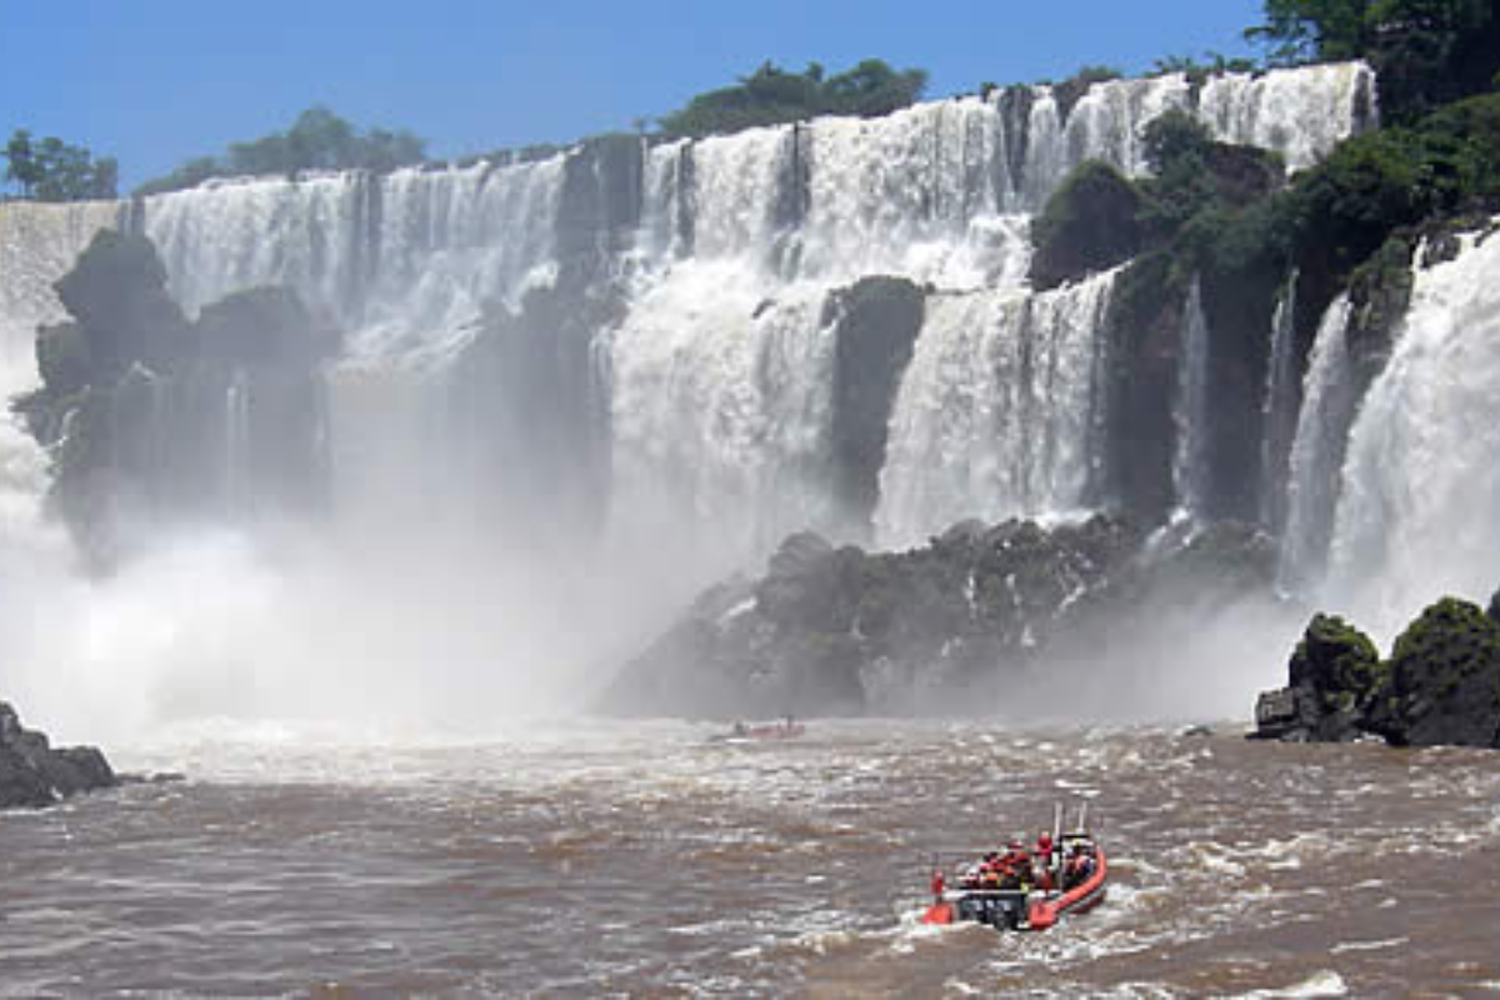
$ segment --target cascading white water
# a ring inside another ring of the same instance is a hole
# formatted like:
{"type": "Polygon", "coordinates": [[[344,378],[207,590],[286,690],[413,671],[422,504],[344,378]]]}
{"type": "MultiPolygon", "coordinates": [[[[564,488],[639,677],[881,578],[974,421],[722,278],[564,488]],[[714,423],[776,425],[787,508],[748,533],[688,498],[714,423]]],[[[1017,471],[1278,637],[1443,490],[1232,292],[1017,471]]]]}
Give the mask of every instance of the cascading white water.
{"type": "MultiPolygon", "coordinates": [[[[1013,122],[1000,97],[932,102],[875,121],[827,120],[647,149],[641,182],[642,223],[624,273],[631,283],[623,317],[601,336],[599,353],[609,359],[614,525],[654,517],[645,543],[722,544],[726,563],[756,555],[787,531],[826,522],[832,342],[825,309],[828,292],[870,274],[895,274],[940,287],[899,393],[878,515],[883,539],[917,540],[961,517],[1065,513],[1087,503],[1091,472],[1100,457],[1101,325],[1113,279],[1106,275],[1042,296],[1024,292],[1029,217],[1082,158],[1103,157],[1129,173],[1141,173],[1140,126],[1165,107],[1194,106],[1183,77],[1098,84],[1064,117],[1052,88],[1034,88],[1013,122]]],[[[427,377],[468,342],[482,301],[516,304],[527,288],[553,278],[567,157],[527,164],[236,181],[145,199],[135,219],[160,248],[173,290],[189,314],[230,293],[265,284],[291,285],[321,318],[344,330],[346,348],[329,386],[335,524],[346,545],[268,570],[242,538],[193,547],[123,585],[108,606],[84,602],[102,625],[88,632],[100,672],[116,661],[183,675],[164,685],[132,685],[143,718],[151,701],[191,701],[199,711],[307,704],[306,681],[330,664],[348,663],[362,682],[385,680],[403,711],[439,686],[412,683],[412,662],[431,672],[478,664],[466,681],[497,676],[494,632],[504,632],[509,661],[529,665],[589,617],[576,600],[594,571],[514,560],[480,520],[440,538],[449,502],[438,420],[446,380],[427,377]]],[[[1270,88],[1247,78],[1225,83],[1211,126],[1222,137],[1262,136],[1299,164],[1355,128],[1355,114],[1306,91],[1333,86],[1330,73],[1294,70],[1270,88]],[[1300,146],[1308,107],[1328,107],[1328,128],[1300,146]],[[1264,96],[1229,99],[1258,85],[1264,96]]],[[[56,311],[13,309],[17,295],[42,296],[98,225],[113,225],[117,206],[73,210],[90,218],[43,278],[26,274],[58,238],[51,229],[18,238],[22,251],[0,257],[0,320],[25,353],[25,385],[36,383],[29,350],[35,322],[60,318],[56,311]]],[[[227,493],[254,488],[245,482],[248,387],[225,395],[227,493]]],[[[33,507],[45,486],[43,456],[21,435],[30,464],[4,466],[33,507]]],[[[608,606],[640,580],[599,574],[608,606]]],[[[328,670],[326,702],[343,705],[347,687],[328,670]]],[[[41,218],[42,206],[14,206],[25,218],[41,218]]],[[[652,562],[656,581],[674,572],[652,562]]]]}
{"type": "Polygon", "coordinates": [[[1260,74],[1223,74],[1207,79],[1199,96],[1198,115],[1221,141],[1275,150],[1283,156],[1290,171],[1303,170],[1320,160],[1334,145],[1354,132],[1375,126],[1376,106],[1375,73],[1366,63],[1355,62],[1326,64],[1260,74]]]}
{"type": "Polygon", "coordinates": [[[173,294],[190,315],[229,294],[262,285],[284,285],[297,291],[316,314],[347,331],[348,358],[360,364],[392,365],[445,358],[465,341],[483,302],[492,298],[514,306],[528,286],[552,279],[554,223],[562,184],[563,156],[533,163],[495,168],[483,162],[470,167],[435,171],[408,169],[380,178],[358,173],[316,175],[296,180],[264,179],[222,182],[145,199],[142,227],[161,253],[173,294]]]}
{"type": "Polygon", "coordinates": [[[944,294],[932,299],[912,360],[902,381],[891,420],[887,461],[880,480],[881,496],[875,518],[879,543],[886,546],[914,544],[954,521],[971,517],[996,520],[1011,516],[1045,516],[1075,511],[1083,505],[1090,475],[1103,455],[1095,430],[1103,393],[1099,380],[1103,324],[1116,272],[1111,271],[1075,285],[1039,294],[1013,290],[944,294]]]}
{"type": "Polygon", "coordinates": [[[1322,572],[1337,495],[1339,466],[1344,457],[1344,445],[1357,402],[1348,353],[1347,336],[1352,307],[1347,294],[1340,294],[1324,313],[1313,345],[1303,383],[1303,396],[1288,464],[1286,526],[1282,538],[1278,575],[1279,587],[1289,591],[1304,591],[1315,585],[1322,572]]]}
{"type": "Polygon", "coordinates": [[[1367,393],[1350,435],[1334,529],[1327,593],[1379,629],[1392,630],[1439,596],[1450,594],[1483,603],[1500,582],[1500,342],[1500,237],[1466,236],[1457,259],[1416,271],[1411,304],[1389,362],[1367,393]]]}
{"type": "Polygon", "coordinates": [[[801,247],[800,274],[822,280],[849,280],[865,274],[897,274],[947,287],[1013,286],[1024,280],[1030,254],[1026,217],[1001,213],[1002,195],[1009,191],[1005,139],[995,107],[974,98],[915,106],[882,119],[819,118],[805,129],[809,172],[808,213],[800,232],[801,247]]]}
{"type": "Polygon", "coordinates": [[[1179,511],[1190,518],[1202,515],[1207,497],[1209,469],[1209,411],[1208,388],[1209,362],[1209,329],[1202,302],[1200,281],[1195,277],[1192,281],[1185,306],[1181,336],[1177,391],[1172,410],[1176,438],[1172,470],[1174,487],[1179,511]]]}
{"type": "Polygon", "coordinates": [[[1283,504],[1287,474],[1288,454],[1296,433],[1298,360],[1295,348],[1295,318],[1298,275],[1295,270],[1279,294],[1273,314],[1269,359],[1262,408],[1263,431],[1261,453],[1261,478],[1258,510],[1261,524],[1274,534],[1279,534],[1285,515],[1283,504]]]}
{"type": "Polygon", "coordinates": [[[613,504],[618,529],[631,530],[644,519],[704,528],[716,551],[738,554],[763,550],[790,531],[826,521],[826,438],[829,416],[833,339],[823,317],[824,288],[814,285],[790,286],[774,304],[760,300],[732,270],[702,264],[646,293],[611,340],[615,479],[613,504]]]}

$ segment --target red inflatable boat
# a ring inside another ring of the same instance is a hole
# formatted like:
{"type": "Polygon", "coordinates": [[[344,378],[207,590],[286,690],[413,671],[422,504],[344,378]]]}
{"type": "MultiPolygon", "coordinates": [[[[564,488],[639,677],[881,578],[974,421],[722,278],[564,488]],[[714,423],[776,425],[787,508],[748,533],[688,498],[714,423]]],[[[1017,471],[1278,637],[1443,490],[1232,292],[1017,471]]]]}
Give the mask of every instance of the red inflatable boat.
{"type": "Polygon", "coordinates": [[[933,901],[923,915],[922,923],[940,925],[968,922],[988,924],[999,930],[1042,930],[1052,927],[1061,917],[1086,912],[1105,899],[1108,874],[1107,859],[1092,835],[1081,831],[1060,836],[1045,856],[1023,853],[1019,860],[994,854],[959,868],[958,887],[950,888],[941,867],[933,874],[933,901]]]}

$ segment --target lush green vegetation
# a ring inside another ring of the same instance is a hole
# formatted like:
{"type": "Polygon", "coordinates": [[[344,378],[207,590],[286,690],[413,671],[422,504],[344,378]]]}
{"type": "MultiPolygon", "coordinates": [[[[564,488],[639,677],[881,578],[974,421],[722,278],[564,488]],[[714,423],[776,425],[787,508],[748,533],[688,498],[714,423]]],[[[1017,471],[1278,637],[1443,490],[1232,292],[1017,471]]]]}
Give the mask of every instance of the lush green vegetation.
{"type": "Polygon", "coordinates": [[[383,172],[423,161],[426,142],[407,131],[392,132],[378,127],[361,134],[347,121],[326,108],[317,106],[304,111],[288,130],[243,143],[231,143],[224,157],[201,157],[188,161],[168,176],[145,183],[134,193],[144,195],[192,187],[211,177],[275,174],[290,174],[306,170],[366,169],[383,172]]]}
{"type": "Polygon", "coordinates": [[[812,62],[803,73],[787,72],[768,61],[736,85],[697,95],[683,108],[659,119],[660,132],[669,138],[696,137],[794,121],[825,114],[878,116],[909,106],[922,95],[929,75],[921,69],[895,70],[881,60],[869,59],[838,75],[827,77],[823,66],[812,62]]]}
{"type": "Polygon", "coordinates": [[[116,198],[118,167],[114,158],[102,157],[96,160],[87,148],[67,144],[55,136],[34,140],[29,131],[20,128],[12,135],[0,156],[4,156],[7,162],[5,181],[18,187],[20,198],[51,202],[116,198]]]}

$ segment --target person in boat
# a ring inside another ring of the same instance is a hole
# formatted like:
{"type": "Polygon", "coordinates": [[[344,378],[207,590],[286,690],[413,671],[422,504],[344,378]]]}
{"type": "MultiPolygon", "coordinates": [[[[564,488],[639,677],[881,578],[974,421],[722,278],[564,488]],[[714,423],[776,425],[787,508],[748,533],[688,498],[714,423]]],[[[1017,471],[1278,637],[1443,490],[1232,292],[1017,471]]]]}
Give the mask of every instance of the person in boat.
{"type": "Polygon", "coordinates": [[[1048,831],[1042,830],[1038,836],[1035,855],[1035,874],[1037,887],[1045,891],[1050,891],[1054,886],[1055,873],[1054,845],[1051,835],[1048,831]]]}
{"type": "Polygon", "coordinates": [[[1095,861],[1087,845],[1081,843],[1075,845],[1072,852],[1065,863],[1063,885],[1064,889],[1070,889],[1087,881],[1094,871],[1095,861]]]}
{"type": "Polygon", "coordinates": [[[1017,839],[1009,843],[1007,852],[1000,862],[1000,889],[1029,890],[1033,880],[1031,858],[1021,840],[1017,839]]]}

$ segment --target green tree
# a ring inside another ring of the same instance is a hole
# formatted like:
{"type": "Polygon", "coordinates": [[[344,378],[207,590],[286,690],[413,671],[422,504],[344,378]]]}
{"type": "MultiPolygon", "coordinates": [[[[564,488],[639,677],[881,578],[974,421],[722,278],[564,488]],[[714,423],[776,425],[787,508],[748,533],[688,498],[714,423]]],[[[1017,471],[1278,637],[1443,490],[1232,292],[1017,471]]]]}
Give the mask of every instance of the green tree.
{"type": "Polygon", "coordinates": [[[57,137],[47,137],[34,142],[28,130],[18,129],[11,137],[3,153],[7,160],[6,180],[19,186],[23,198],[54,202],[115,198],[119,166],[113,158],[102,158],[96,161],[87,149],[67,144],[57,137]]]}
{"type": "Polygon", "coordinates": [[[6,182],[18,184],[23,198],[30,198],[33,190],[41,178],[40,166],[32,146],[30,132],[24,129],[18,129],[11,137],[5,150],[7,161],[6,182]]]}
{"type": "Polygon", "coordinates": [[[896,71],[881,60],[868,59],[845,72],[829,77],[821,63],[811,62],[802,73],[789,72],[768,61],[733,86],[695,95],[684,108],[661,117],[660,130],[669,137],[693,137],[731,132],[746,128],[801,120],[823,114],[874,116],[886,114],[909,105],[918,99],[928,83],[925,70],[896,71]]]}
{"type": "Polygon", "coordinates": [[[135,191],[139,196],[189,188],[216,176],[291,174],[306,170],[365,169],[384,173],[423,161],[425,154],[425,142],[407,130],[393,132],[377,127],[362,135],[352,124],[324,106],[314,106],[301,113],[286,132],[275,132],[251,141],[230,143],[223,158],[201,157],[189,161],[166,177],[149,181],[135,191]]]}

